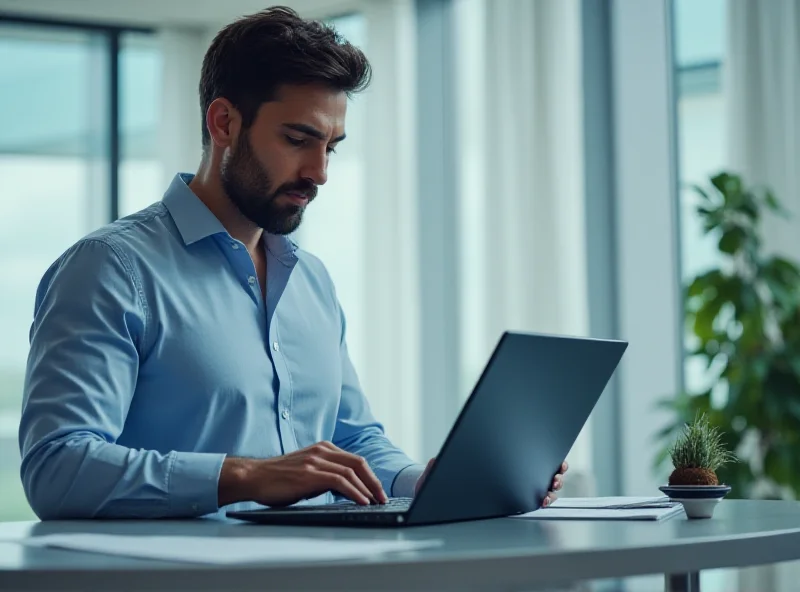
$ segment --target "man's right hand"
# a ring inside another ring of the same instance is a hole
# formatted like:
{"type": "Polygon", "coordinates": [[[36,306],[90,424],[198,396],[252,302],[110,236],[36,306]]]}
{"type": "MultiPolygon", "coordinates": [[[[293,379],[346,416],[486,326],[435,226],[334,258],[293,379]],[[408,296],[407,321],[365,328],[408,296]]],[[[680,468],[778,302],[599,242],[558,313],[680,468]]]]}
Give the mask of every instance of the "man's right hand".
{"type": "Polygon", "coordinates": [[[218,506],[244,501],[254,501],[263,505],[277,507],[285,506],[332,491],[344,496],[359,504],[384,503],[388,500],[380,482],[362,457],[344,451],[329,442],[321,442],[286,455],[267,459],[251,459],[228,457],[224,461],[219,481],[218,506]]]}

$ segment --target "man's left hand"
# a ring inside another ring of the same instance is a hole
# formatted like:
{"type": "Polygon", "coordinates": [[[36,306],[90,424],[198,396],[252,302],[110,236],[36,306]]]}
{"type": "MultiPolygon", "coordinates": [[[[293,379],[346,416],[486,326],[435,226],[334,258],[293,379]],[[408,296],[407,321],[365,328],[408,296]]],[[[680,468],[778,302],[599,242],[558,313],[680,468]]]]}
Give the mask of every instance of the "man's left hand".
{"type": "MultiPolygon", "coordinates": [[[[546,507],[553,503],[557,498],[557,493],[563,486],[563,478],[568,469],[568,464],[565,460],[561,466],[559,472],[553,477],[552,488],[545,497],[541,506],[546,507]]],[[[436,458],[429,460],[425,470],[416,484],[415,489],[415,494],[418,493],[436,458]]]]}
{"type": "Polygon", "coordinates": [[[548,493],[542,503],[542,507],[546,507],[553,503],[558,498],[556,493],[563,488],[563,478],[568,469],[568,465],[567,461],[563,461],[559,472],[554,477],[551,490],[548,493]]]}

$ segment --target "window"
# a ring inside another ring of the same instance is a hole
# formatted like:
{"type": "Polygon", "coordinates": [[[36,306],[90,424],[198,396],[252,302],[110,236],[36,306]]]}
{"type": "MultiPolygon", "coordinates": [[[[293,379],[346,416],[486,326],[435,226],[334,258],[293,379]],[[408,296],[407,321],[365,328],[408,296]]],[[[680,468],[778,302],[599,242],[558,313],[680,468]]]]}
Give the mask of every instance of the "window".
{"type": "MultiPolygon", "coordinates": [[[[723,168],[725,139],[724,102],[721,80],[724,46],[725,0],[709,0],[705,2],[693,2],[689,0],[675,0],[676,87],[678,103],[679,166],[681,185],[707,184],[709,177],[723,168]]],[[[683,188],[681,192],[682,269],[684,278],[692,277],[712,263],[715,251],[713,238],[702,236],[702,229],[695,215],[696,204],[693,193],[683,188]]]]}
{"type": "MultiPolygon", "coordinates": [[[[675,25],[674,30],[675,54],[680,191],[681,269],[684,282],[716,263],[718,237],[704,234],[696,209],[698,205],[697,197],[689,187],[693,185],[707,186],[710,177],[724,168],[726,139],[725,119],[725,105],[721,76],[724,59],[725,17],[725,0],[709,0],[702,2],[687,0],[674,0],[675,25]]],[[[693,391],[704,386],[707,373],[703,361],[688,358],[685,363],[685,386],[693,391]]]]}
{"type": "Polygon", "coordinates": [[[119,215],[124,216],[144,208],[161,198],[166,188],[158,150],[162,79],[162,53],[154,35],[138,33],[127,33],[122,35],[120,43],[120,128],[121,158],[119,176],[119,215]]]}
{"type": "Polygon", "coordinates": [[[114,48],[119,41],[121,70],[136,78],[136,84],[122,84],[120,100],[124,106],[121,116],[123,165],[120,176],[123,181],[134,175],[139,184],[147,180],[148,165],[152,170],[152,133],[155,128],[152,81],[158,74],[156,61],[144,35],[92,27],[56,26],[0,19],[0,111],[11,115],[0,129],[0,194],[3,198],[0,219],[0,273],[2,279],[3,305],[0,309],[0,505],[0,521],[32,518],[19,479],[19,456],[17,436],[30,327],[36,288],[47,267],[66,249],[85,234],[109,221],[115,209],[111,144],[114,139],[111,128],[114,48]]]}

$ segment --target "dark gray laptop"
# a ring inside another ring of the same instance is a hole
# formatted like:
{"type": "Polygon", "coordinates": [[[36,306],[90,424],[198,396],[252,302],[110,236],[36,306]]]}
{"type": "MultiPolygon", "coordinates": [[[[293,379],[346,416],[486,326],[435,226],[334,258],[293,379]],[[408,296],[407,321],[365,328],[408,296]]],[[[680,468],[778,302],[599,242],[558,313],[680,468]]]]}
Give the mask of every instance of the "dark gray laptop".
{"type": "Polygon", "coordinates": [[[389,504],[362,506],[349,502],[324,505],[305,505],[226,513],[231,517],[259,523],[291,525],[411,526],[515,515],[537,509],[546,495],[555,474],[571,448],[629,344],[623,341],[505,332],[499,341],[471,395],[463,407],[418,495],[413,499],[390,499],[389,504]]]}

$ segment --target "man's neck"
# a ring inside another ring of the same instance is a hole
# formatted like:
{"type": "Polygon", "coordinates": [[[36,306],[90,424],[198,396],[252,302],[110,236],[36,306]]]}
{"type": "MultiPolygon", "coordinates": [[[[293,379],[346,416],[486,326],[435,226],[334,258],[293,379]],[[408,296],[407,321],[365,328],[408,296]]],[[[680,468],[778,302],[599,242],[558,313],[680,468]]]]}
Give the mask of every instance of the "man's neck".
{"type": "Polygon", "coordinates": [[[231,236],[243,243],[249,252],[253,253],[257,251],[263,234],[263,230],[244,217],[227,196],[223,190],[220,178],[204,160],[201,164],[196,175],[189,184],[189,187],[217,218],[231,236]]]}

